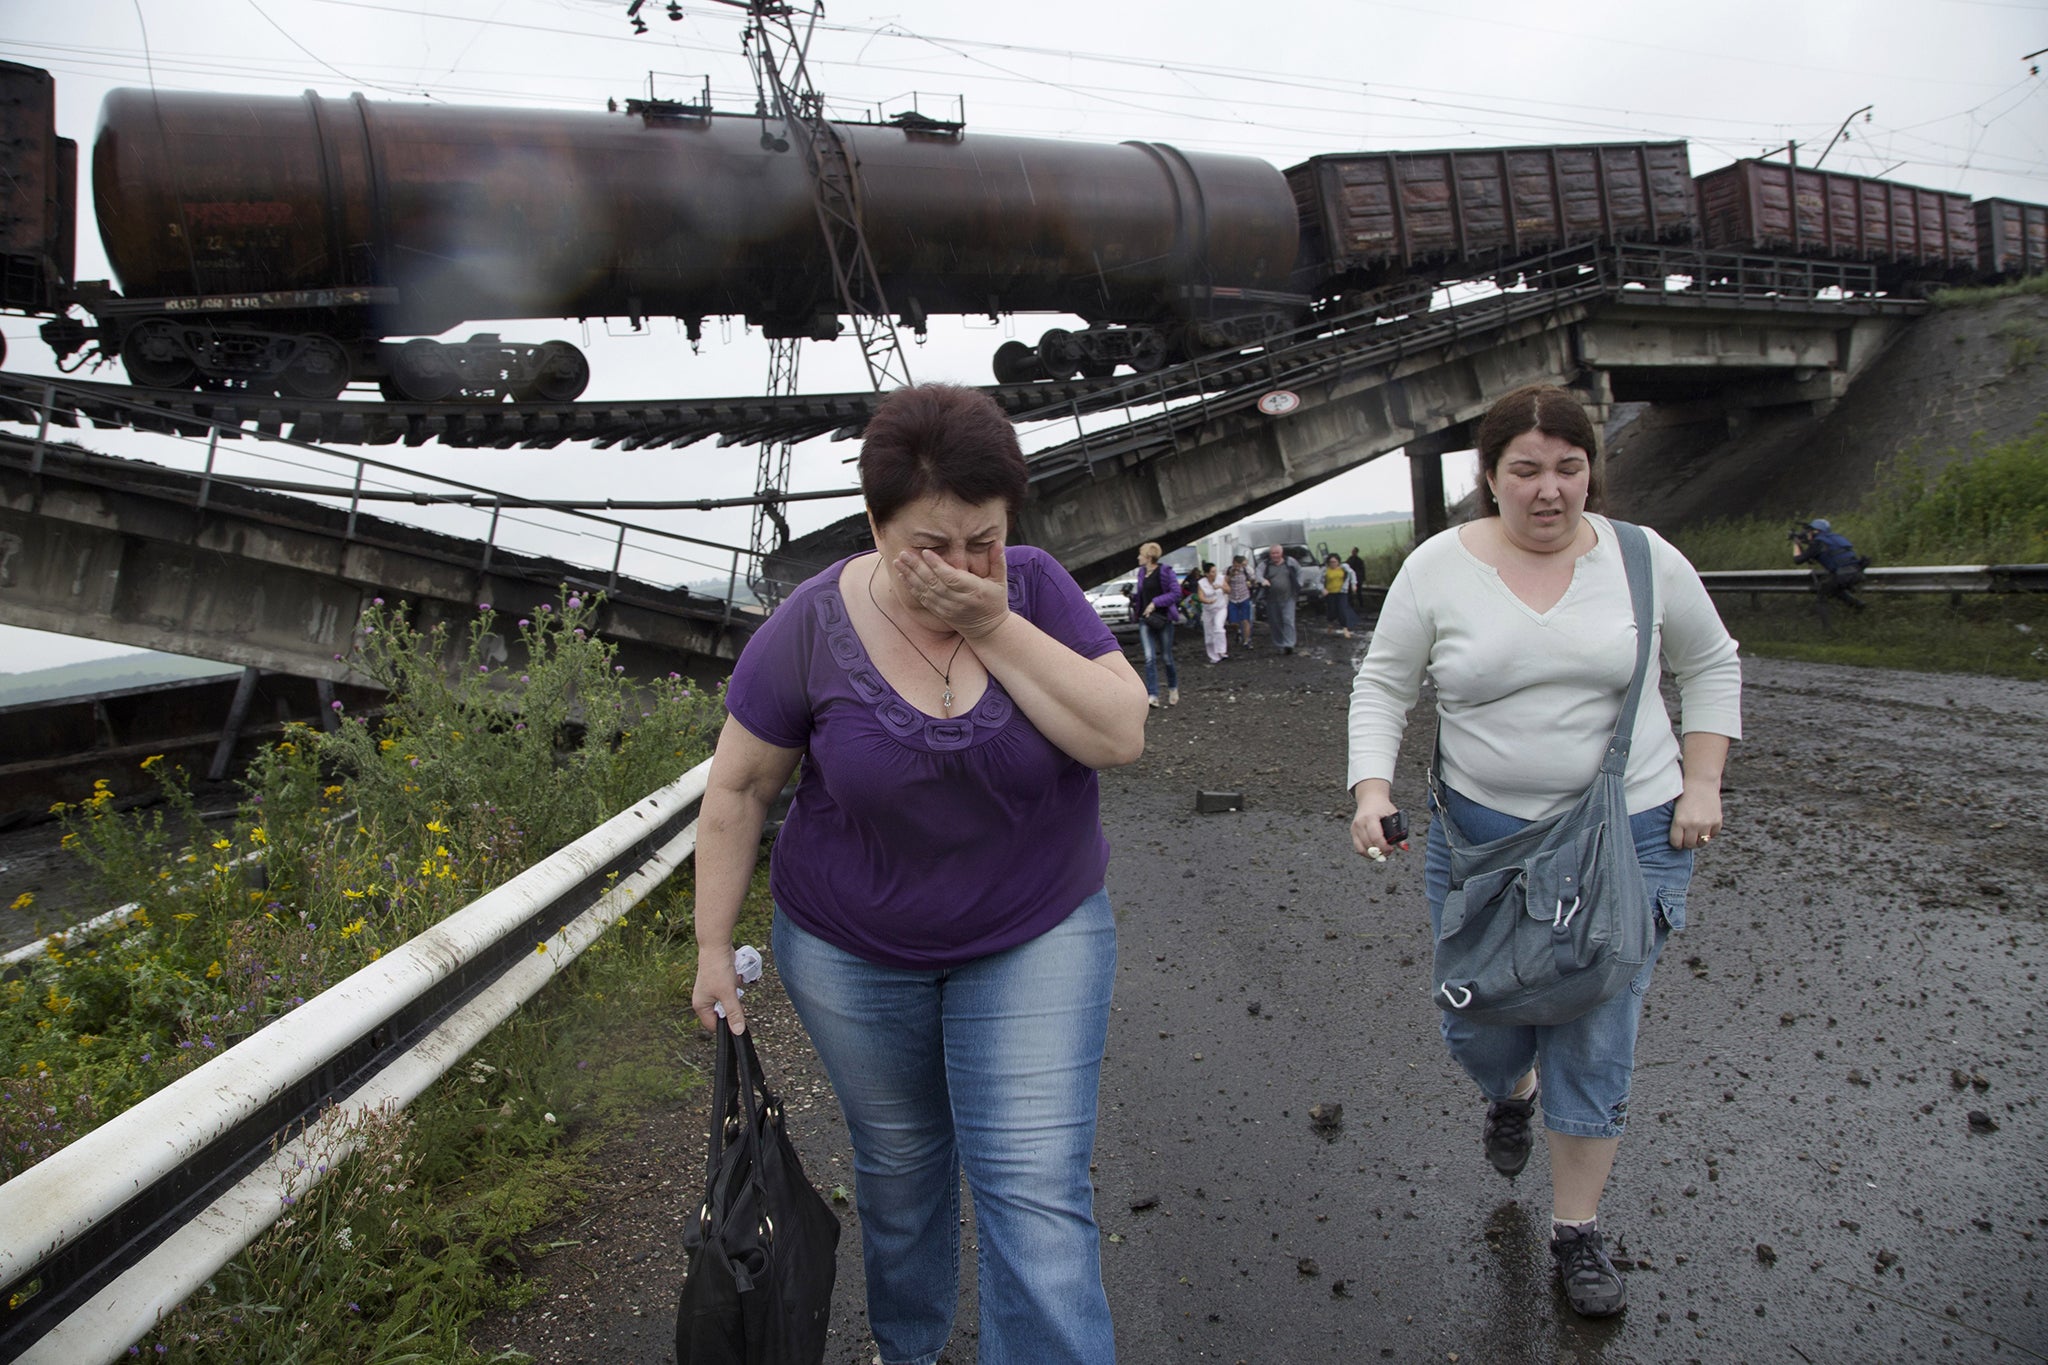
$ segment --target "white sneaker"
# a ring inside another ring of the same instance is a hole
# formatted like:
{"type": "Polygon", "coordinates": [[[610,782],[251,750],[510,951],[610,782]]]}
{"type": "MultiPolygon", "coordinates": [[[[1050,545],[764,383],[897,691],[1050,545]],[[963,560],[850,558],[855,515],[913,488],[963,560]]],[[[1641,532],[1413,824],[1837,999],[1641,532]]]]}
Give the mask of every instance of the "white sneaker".
{"type": "Polygon", "coordinates": [[[1169,689],[1166,703],[1170,706],[1177,705],[1180,699],[1180,691],[1177,686],[1169,689]]]}

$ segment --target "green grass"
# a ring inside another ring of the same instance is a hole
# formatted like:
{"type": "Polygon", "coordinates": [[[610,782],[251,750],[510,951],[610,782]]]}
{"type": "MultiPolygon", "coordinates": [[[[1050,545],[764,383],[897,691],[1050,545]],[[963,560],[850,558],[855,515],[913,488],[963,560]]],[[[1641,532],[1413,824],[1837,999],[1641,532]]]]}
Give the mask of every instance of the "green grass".
{"type": "MultiPolygon", "coordinates": [[[[464,642],[412,631],[401,608],[369,612],[359,628],[355,665],[388,688],[387,711],[375,727],[346,716],[335,733],[296,727],[250,770],[247,798],[232,828],[199,834],[182,777],[149,759],[172,812],[115,813],[108,784],[64,811],[66,844],[89,862],[106,903],[139,902],[128,924],[88,943],[50,942],[46,955],[0,988],[0,1179],[34,1164],[673,778],[707,755],[723,705],[679,679],[631,682],[588,627],[596,606],[564,593],[559,607],[510,626],[480,607],[464,642]],[[498,634],[517,634],[528,662],[505,669],[498,634]],[[452,682],[441,660],[467,657],[452,682]]],[[[331,1176],[304,1175],[280,1189],[280,1220],[141,1344],[150,1359],[384,1364],[475,1358],[463,1330],[481,1312],[540,1292],[520,1271],[525,1234],[578,1202],[602,1130],[694,1086],[688,1002],[695,969],[689,876],[681,876],[630,913],[408,1110],[358,1125],[353,1158],[335,1140],[331,1176]]],[[[766,933],[765,887],[757,885],[745,932],[766,933]]]]}
{"type": "Polygon", "coordinates": [[[1823,625],[1810,595],[1766,595],[1755,608],[1742,595],[1718,594],[1715,599],[1725,624],[1748,654],[1813,662],[1932,672],[1972,673],[2048,682],[2048,598],[2033,594],[1965,595],[1953,606],[1945,595],[1865,594],[1869,609],[1860,614],[1830,605],[1827,625],[1823,625]]]}
{"type": "Polygon", "coordinates": [[[2032,275],[2017,281],[1994,286],[1967,286],[1941,290],[1931,295],[1930,300],[1937,308],[1966,307],[1976,306],[2006,298],[2048,294],[2048,275],[2032,275]]]}
{"type": "Polygon", "coordinates": [[[1411,547],[1412,524],[1409,519],[1353,525],[1317,526],[1309,531],[1309,544],[1320,554],[1335,552],[1341,557],[1348,556],[1352,547],[1357,546],[1367,565],[1366,579],[1369,586],[1384,587],[1389,583],[1411,547]]]}

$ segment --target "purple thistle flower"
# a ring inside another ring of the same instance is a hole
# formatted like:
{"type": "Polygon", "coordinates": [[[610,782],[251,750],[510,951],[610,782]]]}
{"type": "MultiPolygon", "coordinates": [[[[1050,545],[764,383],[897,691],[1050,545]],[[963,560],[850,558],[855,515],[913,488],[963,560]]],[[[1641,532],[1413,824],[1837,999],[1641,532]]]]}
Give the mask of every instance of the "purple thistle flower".
{"type": "Polygon", "coordinates": [[[384,599],[380,596],[372,598],[372,605],[380,607],[386,604],[384,599]]]}
{"type": "Polygon", "coordinates": [[[338,699],[330,703],[330,709],[338,713],[344,709],[344,705],[342,701],[338,699]]]}
{"type": "Polygon", "coordinates": [[[572,632],[577,639],[582,639],[586,638],[586,634],[583,628],[579,627],[572,632]]]}
{"type": "Polygon", "coordinates": [[[578,596],[572,596],[567,599],[566,608],[573,610],[582,608],[582,599],[578,596]]]}
{"type": "Polygon", "coordinates": [[[615,665],[614,670],[616,674],[623,674],[625,671],[624,667],[615,665]]]}
{"type": "Polygon", "coordinates": [[[480,612],[487,612],[492,610],[492,605],[487,602],[478,603],[477,610],[480,612]]]}
{"type": "Polygon", "coordinates": [[[553,610],[551,604],[543,602],[538,608],[539,612],[544,613],[549,613],[553,610]]]}
{"type": "Polygon", "coordinates": [[[520,618],[517,623],[518,628],[524,629],[530,626],[530,620],[527,618],[520,618]]]}

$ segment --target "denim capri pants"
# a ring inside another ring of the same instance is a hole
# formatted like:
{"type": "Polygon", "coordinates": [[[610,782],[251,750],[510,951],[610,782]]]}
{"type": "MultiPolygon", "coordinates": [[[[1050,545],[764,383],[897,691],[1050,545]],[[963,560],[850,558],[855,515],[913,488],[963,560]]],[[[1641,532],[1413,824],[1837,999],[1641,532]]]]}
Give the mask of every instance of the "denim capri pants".
{"type": "MultiPolygon", "coordinates": [[[[1684,927],[1685,898],[1695,860],[1693,850],[1672,848],[1668,837],[1675,801],[1630,817],[1630,825],[1648,896],[1656,911],[1656,935],[1651,957],[1623,991],[1581,1017],[1561,1026],[1478,1025],[1443,1011],[1442,1034],[1449,1051],[1490,1101],[1508,1098],[1533,1064],[1538,1069],[1545,1126],[1553,1132],[1576,1137],[1619,1138],[1625,1131],[1638,1026],[1654,966],[1670,932],[1684,927]]],[[[1483,842],[1502,837],[1530,822],[1485,807],[1445,786],[1442,794],[1462,834],[1468,841],[1483,842]]],[[[1441,820],[1433,820],[1426,840],[1425,879],[1433,936],[1440,928],[1442,908],[1449,888],[1449,851],[1441,820]]]]}

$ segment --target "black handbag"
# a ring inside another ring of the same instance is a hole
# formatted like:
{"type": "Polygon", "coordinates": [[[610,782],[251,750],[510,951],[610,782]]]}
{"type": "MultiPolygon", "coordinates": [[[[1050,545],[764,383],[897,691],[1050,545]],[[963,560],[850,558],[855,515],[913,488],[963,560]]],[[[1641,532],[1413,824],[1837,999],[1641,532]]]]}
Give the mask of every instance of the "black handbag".
{"type": "Polygon", "coordinates": [[[763,1078],[751,1031],[735,1036],[721,1017],[717,1027],[719,1049],[710,1124],[708,1173],[703,1205],[683,1236],[688,1259],[676,1323],[676,1365],[820,1365],[824,1358],[840,1228],[836,1215],[809,1183],[784,1128],[782,1106],[763,1078]]]}
{"type": "Polygon", "coordinates": [[[1595,780],[1570,808],[1487,843],[1467,844],[1438,791],[1441,745],[1430,769],[1430,792],[1450,850],[1450,879],[1434,950],[1433,998],[1446,1013],[1488,1025],[1554,1025],[1568,1022],[1618,994],[1650,958],[1655,943],[1654,912],[1645,890],[1629,822],[1624,780],[1638,706],[1647,678],[1654,614],[1653,584],[1647,539],[1637,525],[1613,521],[1629,585],[1637,636],[1636,668],[1595,780]]]}

